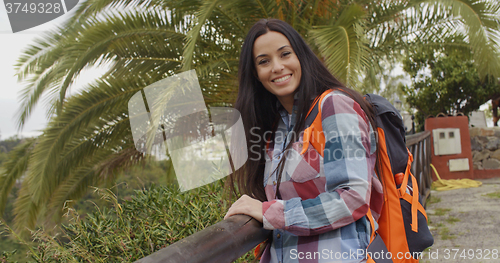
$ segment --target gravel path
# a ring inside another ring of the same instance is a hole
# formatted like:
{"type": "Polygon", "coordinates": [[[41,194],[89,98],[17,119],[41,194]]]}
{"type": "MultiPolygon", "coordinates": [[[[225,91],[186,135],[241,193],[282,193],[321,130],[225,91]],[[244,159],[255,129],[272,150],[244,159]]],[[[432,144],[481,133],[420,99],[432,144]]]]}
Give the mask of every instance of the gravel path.
{"type": "Polygon", "coordinates": [[[500,262],[500,178],[492,178],[494,179],[478,180],[484,183],[481,187],[446,191],[432,191],[430,202],[426,208],[430,222],[431,231],[434,235],[435,241],[434,245],[423,255],[422,263],[431,262],[483,262],[487,263],[500,262]]]}

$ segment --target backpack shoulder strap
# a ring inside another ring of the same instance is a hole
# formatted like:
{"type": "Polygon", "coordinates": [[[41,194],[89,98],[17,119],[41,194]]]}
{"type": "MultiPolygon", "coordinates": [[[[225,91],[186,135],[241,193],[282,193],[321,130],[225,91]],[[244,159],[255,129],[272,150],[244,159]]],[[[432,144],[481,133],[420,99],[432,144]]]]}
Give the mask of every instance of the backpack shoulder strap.
{"type": "Polygon", "coordinates": [[[321,155],[323,155],[322,150],[321,152],[322,147],[318,147],[319,145],[324,144],[324,137],[322,138],[321,114],[321,110],[320,105],[324,98],[326,96],[334,90],[329,89],[322,93],[320,96],[316,97],[306,116],[304,133],[303,134],[303,142],[302,147],[301,154],[304,154],[311,143],[315,147],[321,155]]]}
{"type": "Polygon", "coordinates": [[[305,121],[305,126],[306,128],[310,126],[313,122],[317,115],[319,110],[319,98],[321,97],[317,97],[313,103],[313,105],[311,109],[309,111],[305,121]]]}

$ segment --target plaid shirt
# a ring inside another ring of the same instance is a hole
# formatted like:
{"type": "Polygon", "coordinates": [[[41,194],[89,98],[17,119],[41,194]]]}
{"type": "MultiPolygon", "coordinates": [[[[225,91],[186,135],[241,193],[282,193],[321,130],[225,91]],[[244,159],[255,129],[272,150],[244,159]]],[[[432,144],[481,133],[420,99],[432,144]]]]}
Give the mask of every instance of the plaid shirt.
{"type": "Polygon", "coordinates": [[[260,262],[365,262],[364,252],[369,242],[370,224],[365,216],[369,208],[370,198],[372,187],[376,187],[380,193],[382,187],[378,179],[373,180],[376,157],[376,137],[366,115],[359,105],[346,95],[338,91],[333,91],[324,98],[320,105],[322,124],[326,142],[323,157],[310,145],[305,153],[301,155],[303,138],[301,134],[298,141],[293,143],[286,161],[279,188],[281,200],[276,199],[277,164],[283,156],[283,150],[290,140],[288,132],[292,131],[296,116],[296,105],[294,105],[290,123],[286,110],[280,111],[281,117],[273,142],[267,148],[264,185],[268,201],[263,203],[263,223],[265,229],[273,230],[273,242],[265,250],[260,262]]]}

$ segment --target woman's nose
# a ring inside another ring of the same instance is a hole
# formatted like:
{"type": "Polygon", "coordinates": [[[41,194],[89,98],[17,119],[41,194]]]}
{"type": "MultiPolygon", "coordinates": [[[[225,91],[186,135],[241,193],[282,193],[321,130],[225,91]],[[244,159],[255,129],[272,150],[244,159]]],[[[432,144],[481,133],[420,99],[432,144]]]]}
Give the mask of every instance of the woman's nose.
{"type": "Polygon", "coordinates": [[[274,73],[282,71],[284,69],[284,65],[283,64],[278,62],[274,62],[273,64],[272,71],[274,73]]]}

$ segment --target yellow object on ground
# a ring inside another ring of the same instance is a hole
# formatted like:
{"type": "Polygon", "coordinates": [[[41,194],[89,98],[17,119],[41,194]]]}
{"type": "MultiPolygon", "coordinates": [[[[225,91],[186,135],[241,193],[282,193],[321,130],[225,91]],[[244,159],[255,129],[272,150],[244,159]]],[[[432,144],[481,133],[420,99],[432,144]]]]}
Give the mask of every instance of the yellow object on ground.
{"type": "Polygon", "coordinates": [[[478,187],[482,185],[482,182],[474,180],[468,179],[453,179],[445,180],[441,179],[437,171],[434,166],[431,164],[430,165],[434,171],[438,179],[438,180],[433,182],[432,185],[432,189],[434,189],[440,191],[452,190],[456,189],[467,188],[471,188],[478,187]]]}

